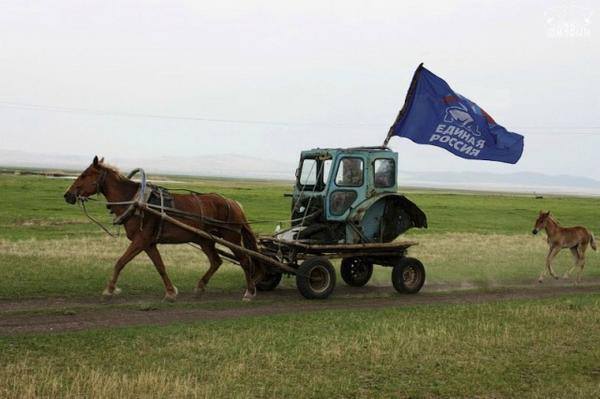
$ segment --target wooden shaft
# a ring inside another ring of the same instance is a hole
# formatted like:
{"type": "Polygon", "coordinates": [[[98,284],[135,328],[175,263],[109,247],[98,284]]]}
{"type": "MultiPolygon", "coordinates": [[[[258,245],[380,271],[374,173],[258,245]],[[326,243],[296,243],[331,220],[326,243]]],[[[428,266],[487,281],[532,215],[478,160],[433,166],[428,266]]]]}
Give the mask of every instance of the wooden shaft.
{"type": "Polygon", "coordinates": [[[241,246],[215,236],[201,229],[195,228],[168,215],[160,212],[149,207],[147,204],[138,202],[137,206],[141,209],[162,218],[168,222],[173,224],[183,229],[191,232],[222,245],[232,250],[235,250],[243,253],[251,257],[273,265],[290,273],[296,274],[296,270],[289,266],[276,260],[255,251],[247,249],[241,246]]]}

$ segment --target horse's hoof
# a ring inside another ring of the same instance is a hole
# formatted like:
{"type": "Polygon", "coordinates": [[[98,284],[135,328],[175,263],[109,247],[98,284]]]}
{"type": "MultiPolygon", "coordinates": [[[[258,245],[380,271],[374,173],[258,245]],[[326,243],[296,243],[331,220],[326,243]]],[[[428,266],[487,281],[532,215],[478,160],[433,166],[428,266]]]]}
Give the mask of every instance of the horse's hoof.
{"type": "Polygon", "coordinates": [[[195,297],[199,298],[202,297],[205,292],[205,290],[204,286],[200,287],[195,287],[193,291],[195,296],[195,297]]]}
{"type": "Polygon", "coordinates": [[[567,279],[570,277],[568,275],[564,275],[563,274],[562,279],[567,279]]]}
{"type": "Polygon", "coordinates": [[[173,292],[171,292],[167,291],[163,300],[169,302],[175,302],[178,294],[178,290],[176,286],[173,286],[173,292]]]}
{"type": "Polygon", "coordinates": [[[111,297],[119,295],[123,291],[119,288],[117,287],[116,286],[112,292],[111,292],[108,287],[102,292],[102,295],[105,297],[111,297]]]}
{"type": "Polygon", "coordinates": [[[256,296],[256,290],[254,294],[252,294],[247,290],[246,290],[244,295],[242,299],[242,301],[247,302],[249,302],[253,300],[256,296]]]}
{"type": "Polygon", "coordinates": [[[543,279],[539,278],[541,279],[538,279],[538,283],[541,283],[539,284],[543,283],[543,279]]]}

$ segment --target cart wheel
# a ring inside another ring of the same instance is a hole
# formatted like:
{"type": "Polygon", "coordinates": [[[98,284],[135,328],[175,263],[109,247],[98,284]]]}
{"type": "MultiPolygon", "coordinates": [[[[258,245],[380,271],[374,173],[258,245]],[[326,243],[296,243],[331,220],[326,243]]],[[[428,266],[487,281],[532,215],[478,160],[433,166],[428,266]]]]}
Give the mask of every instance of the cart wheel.
{"type": "Polygon", "coordinates": [[[276,272],[269,272],[264,275],[262,279],[256,283],[256,288],[260,291],[272,291],[278,286],[281,281],[282,277],[282,273],[276,272]]]}
{"type": "Polygon", "coordinates": [[[419,292],[425,281],[425,270],[423,264],[418,259],[405,257],[407,258],[401,258],[393,268],[392,275],[392,282],[394,287],[398,292],[412,294],[419,292]]]}
{"type": "Polygon", "coordinates": [[[304,297],[308,299],[324,299],[328,297],[334,289],[336,280],[336,275],[335,270],[330,261],[324,257],[312,257],[303,262],[298,269],[296,280],[297,288],[304,297]]]}
{"type": "Polygon", "coordinates": [[[356,287],[363,287],[370,279],[373,272],[373,263],[361,258],[346,258],[342,260],[340,270],[342,278],[349,286],[356,287]]]}

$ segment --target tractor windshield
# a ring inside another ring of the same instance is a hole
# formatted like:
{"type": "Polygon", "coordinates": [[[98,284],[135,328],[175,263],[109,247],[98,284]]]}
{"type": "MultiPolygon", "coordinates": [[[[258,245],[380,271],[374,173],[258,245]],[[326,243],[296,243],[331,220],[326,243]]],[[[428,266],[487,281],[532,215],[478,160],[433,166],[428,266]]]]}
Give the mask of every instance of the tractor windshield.
{"type": "Polygon", "coordinates": [[[325,159],[325,160],[313,158],[304,158],[302,161],[297,178],[298,189],[310,191],[322,191],[326,186],[330,168],[331,166],[331,159],[325,159]]]}

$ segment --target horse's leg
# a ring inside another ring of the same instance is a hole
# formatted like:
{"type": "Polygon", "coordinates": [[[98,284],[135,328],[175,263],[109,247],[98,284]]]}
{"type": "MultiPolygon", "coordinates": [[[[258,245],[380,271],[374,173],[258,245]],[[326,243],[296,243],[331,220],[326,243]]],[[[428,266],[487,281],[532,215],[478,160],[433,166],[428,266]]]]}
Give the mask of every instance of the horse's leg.
{"type": "Polygon", "coordinates": [[[244,273],[246,281],[247,288],[245,292],[242,301],[251,301],[256,295],[256,289],[255,280],[252,274],[252,262],[250,258],[245,254],[240,252],[236,252],[235,254],[239,261],[244,273]]]}
{"type": "MultiPolygon", "coordinates": [[[[245,276],[246,284],[247,288],[242,299],[244,301],[251,301],[256,295],[256,289],[255,282],[253,277],[252,268],[252,261],[248,255],[241,251],[232,250],[233,254],[235,255],[239,262],[243,270],[245,276]]],[[[230,242],[238,245],[242,245],[242,237],[240,233],[232,232],[228,232],[222,237],[230,242]]]]}
{"type": "Polygon", "coordinates": [[[119,275],[124,266],[128,263],[144,249],[143,240],[141,239],[134,239],[121,257],[116,261],[114,268],[113,275],[107,286],[103,292],[103,296],[110,296],[121,293],[121,291],[116,285],[119,275]]]}
{"type": "Polygon", "coordinates": [[[205,288],[213,274],[216,272],[222,263],[222,259],[221,258],[216,251],[215,244],[213,241],[203,240],[199,242],[199,243],[203,251],[206,255],[209,261],[210,266],[206,273],[204,274],[198,282],[196,287],[194,291],[198,296],[202,294],[205,290],[205,288]]]}
{"type": "Polygon", "coordinates": [[[575,283],[578,284],[580,281],[580,277],[585,265],[585,252],[587,248],[587,244],[579,244],[577,248],[578,260],[579,265],[579,269],[578,269],[575,283]]]}
{"type": "Polygon", "coordinates": [[[548,272],[549,272],[552,277],[557,278],[551,266],[551,262],[556,255],[560,250],[560,247],[551,247],[547,256],[546,261],[545,268],[540,275],[538,282],[543,282],[543,279],[547,271],[548,272]]]}
{"type": "Polygon", "coordinates": [[[555,256],[559,253],[562,248],[558,247],[555,247],[553,252],[548,260],[547,264],[549,271],[550,275],[554,278],[557,279],[559,278],[556,274],[553,268],[551,263],[555,256]]]}
{"type": "Polygon", "coordinates": [[[175,287],[172,283],[167,275],[165,265],[155,243],[149,247],[144,250],[152,261],[155,267],[162,279],[165,286],[166,293],[164,299],[168,301],[175,301],[179,290],[175,287]]]}
{"type": "Polygon", "coordinates": [[[570,250],[572,254],[574,262],[574,264],[571,268],[567,270],[563,276],[563,279],[567,279],[574,269],[578,266],[579,262],[579,258],[578,253],[576,248],[570,248],[570,250]]]}

